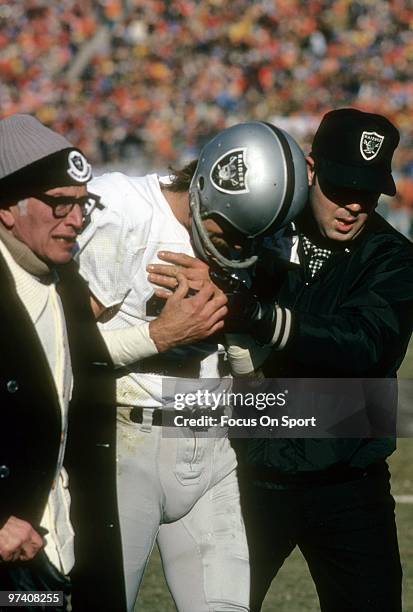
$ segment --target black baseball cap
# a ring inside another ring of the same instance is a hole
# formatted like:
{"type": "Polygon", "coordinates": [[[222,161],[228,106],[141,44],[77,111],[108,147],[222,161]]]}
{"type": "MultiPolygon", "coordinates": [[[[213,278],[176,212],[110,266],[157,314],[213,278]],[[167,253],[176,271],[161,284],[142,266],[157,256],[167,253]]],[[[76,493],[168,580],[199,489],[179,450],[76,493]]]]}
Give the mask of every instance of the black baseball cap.
{"type": "Polygon", "coordinates": [[[390,121],[381,115],[364,112],[353,108],[344,108],[328,112],[324,116],[314,137],[311,154],[315,162],[316,172],[323,178],[336,186],[395,195],[396,187],[391,172],[392,157],[400,138],[399,132],[390,121]]]}

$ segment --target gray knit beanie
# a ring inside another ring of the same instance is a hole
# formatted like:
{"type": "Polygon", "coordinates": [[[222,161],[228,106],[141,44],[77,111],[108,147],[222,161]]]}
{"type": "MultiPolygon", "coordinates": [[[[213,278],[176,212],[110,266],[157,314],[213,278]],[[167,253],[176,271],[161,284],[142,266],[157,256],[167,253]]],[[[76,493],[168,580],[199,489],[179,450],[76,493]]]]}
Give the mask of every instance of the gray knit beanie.
{"type": "Polygon", "coordinates": [[[1,199],[16,195],[21,196],[26,196],[55,187],[84,184],[91,178],[91,167],[82,153],[71,144],[66,138],[43,125],[35,117],[25,114],[14,114],[0,121],[0,189],[1,199]]]}

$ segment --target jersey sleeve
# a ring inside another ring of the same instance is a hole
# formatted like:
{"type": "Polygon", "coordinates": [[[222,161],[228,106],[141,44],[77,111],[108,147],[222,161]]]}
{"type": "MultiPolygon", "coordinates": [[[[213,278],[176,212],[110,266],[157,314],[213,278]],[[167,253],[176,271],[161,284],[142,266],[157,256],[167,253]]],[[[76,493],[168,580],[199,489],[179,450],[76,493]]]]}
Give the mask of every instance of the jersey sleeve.
{"type": "Polygon", "coordinates": [[[121,304],[131,289],[134,275],[141,264],[145,247],[142,236],[147,235],[150,219],[144,206],[137,212],[137,194],[133,192],[133,184],[116,173],[102,176],[91,183],[89,189],[101,197],[103,209],[93,211],[89,225],[79,237],[79,250],[78,257],[81,273],[88,283],[92,294],[106,308],[121,304]]]}

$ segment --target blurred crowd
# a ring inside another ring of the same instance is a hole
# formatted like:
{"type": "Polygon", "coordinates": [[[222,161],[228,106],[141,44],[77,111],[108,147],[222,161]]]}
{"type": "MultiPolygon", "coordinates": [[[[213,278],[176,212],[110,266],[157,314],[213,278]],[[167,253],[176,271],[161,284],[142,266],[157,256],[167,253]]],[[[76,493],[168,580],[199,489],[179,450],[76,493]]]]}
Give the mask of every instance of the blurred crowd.
{"type": "Polygon", "coordinates": [[[279,122],[287,117],[290,129],[307,149],[313,129],[324,112],[334,107],[349,106],[384,114],[399,127],[403,138],[395,161],[398,196],[382,204],[401,230],[409,234],[413,192],[413,0],[254,0],[64,0],[54,3],[44,0],[21,0],[0,5],[0,116],[19,111],[33,113],[42,121],[61,131],[82,148],[97,165],[129,163],[139,168],[166,168],[170,162],[175,165],[196,157],[202,144],[217,131],[237,121],[259,119],[279,122]]]}

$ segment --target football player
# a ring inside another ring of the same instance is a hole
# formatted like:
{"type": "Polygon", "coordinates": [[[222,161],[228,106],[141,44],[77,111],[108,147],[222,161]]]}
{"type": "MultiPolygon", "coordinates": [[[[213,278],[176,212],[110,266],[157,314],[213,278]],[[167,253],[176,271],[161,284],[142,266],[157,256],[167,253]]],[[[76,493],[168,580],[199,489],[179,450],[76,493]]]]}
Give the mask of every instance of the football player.
{"type": "MultiPolygon", "coordinates": [[[[261,122],[250,122],[230,127],[219,134],[201,151],[196,187],[190,186],[194,165],[170,179],[161,179],[155,174],[132,178],[119,173],[110,173],[91,181],[90,190],[101,197],[101,206],[92,212],[91,221],[80,237],[80,271],[89,283],[92,304],[102,332],[116,363],[125,365],[119,371],[117,390],[118,416],[118,491],[128,607],[132,610],[146,564],[155,541],[159,546],[166,579],[179,612],[244,611],[249,610],[249,574],[248,551],[240,508],[235,455],[224,432],[216,436],[206,436],[196,428],[175,428],[173,436],[163,436],[161,425],[171,409],[173,394],[163,391],[162,382],[190,378],[189,388],[195,392],[202,388],[202,379],[219,379],[218,345],[214,333],[221,329],[227,311],[225,294],[209,280],[194,294],[188,293],[190,282],[178,274],[175,291],[160,301],[147,277],[147,266],[159,262],[158,251],[175,251],[191,255],[211,253],[217,264],[239,272],[253,264],[255,259],[250,253],[254,240],[289,222],[302,208],[307,198],[306,164],[301,150],[289,135],[274,126],[261,122]]],[[[193,408],[192,417],[202,413],[201,408],[193,408]]]]}

